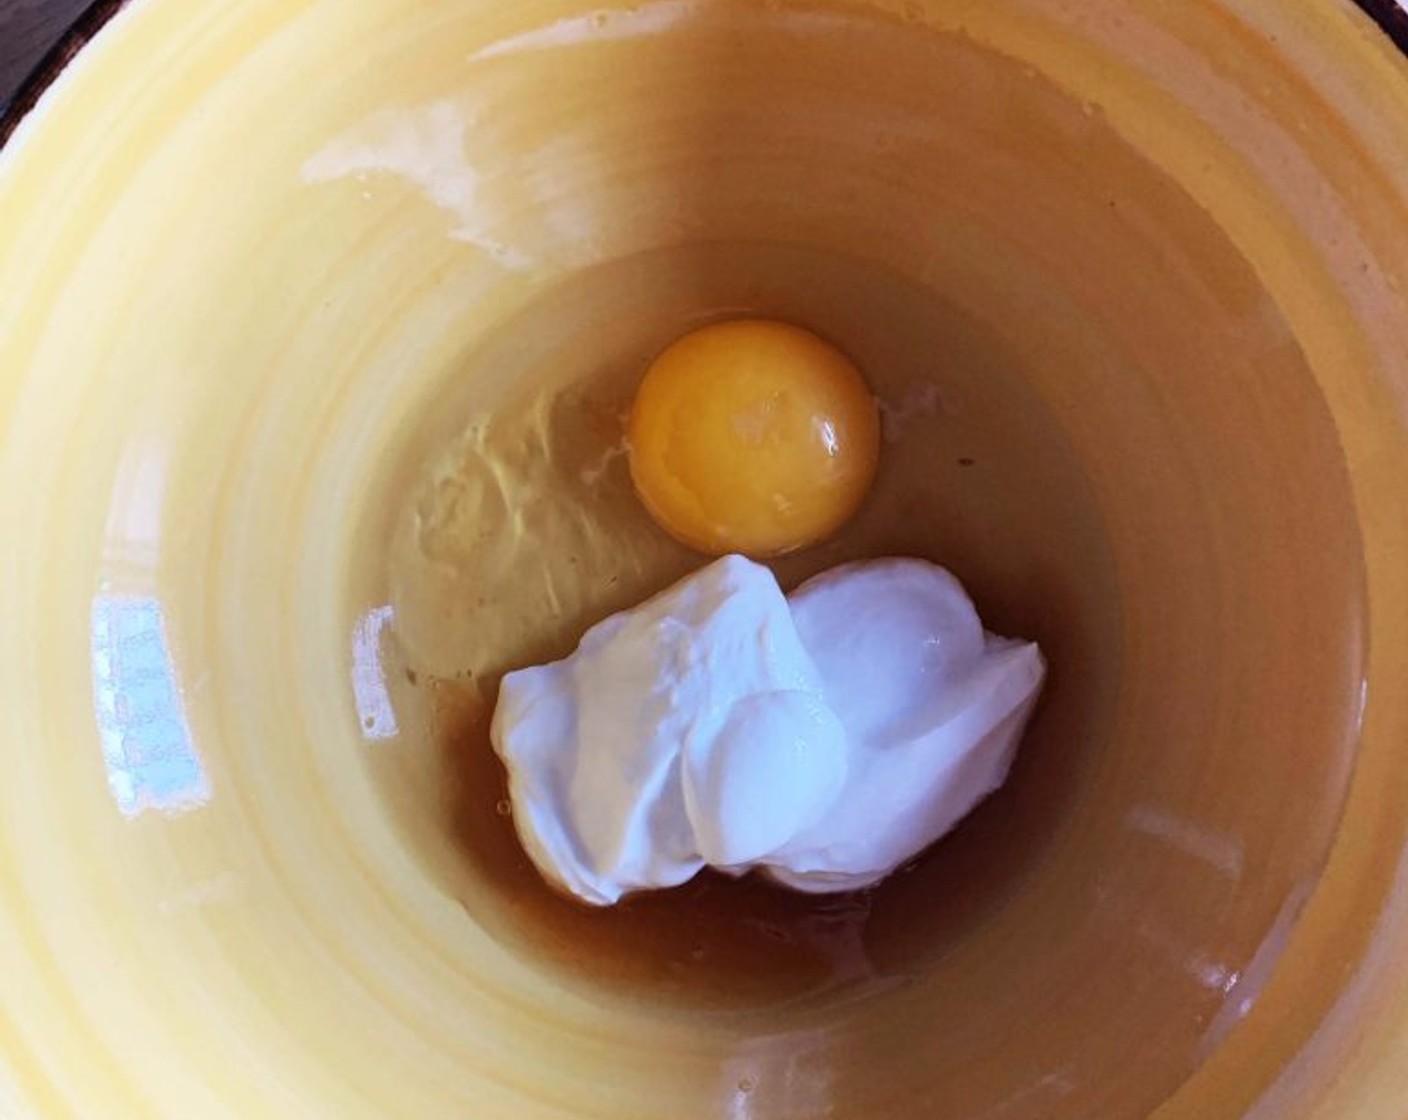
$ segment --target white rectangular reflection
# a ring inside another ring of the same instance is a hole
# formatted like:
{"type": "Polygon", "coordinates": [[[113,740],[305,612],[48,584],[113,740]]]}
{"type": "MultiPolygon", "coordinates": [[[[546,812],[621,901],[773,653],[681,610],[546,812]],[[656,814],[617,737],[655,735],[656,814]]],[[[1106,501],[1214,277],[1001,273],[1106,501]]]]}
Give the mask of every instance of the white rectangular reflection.
{"type": "Polygon", "coordinates": [[[95,712],[111,793],[124,815],[133,816],[148,810],[171,812],[195,808],[210,799],[210,786],[192,740],[167,641],[160,604],[151,597],[100,595],[93,600],[91,616],[91,650],[95,712]]]}

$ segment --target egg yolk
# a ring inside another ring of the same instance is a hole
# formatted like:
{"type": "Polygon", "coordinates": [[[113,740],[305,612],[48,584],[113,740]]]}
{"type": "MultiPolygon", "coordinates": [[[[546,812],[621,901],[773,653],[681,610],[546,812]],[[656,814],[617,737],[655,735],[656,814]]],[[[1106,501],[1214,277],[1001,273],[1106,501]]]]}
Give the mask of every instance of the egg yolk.
{"type": "Polygon", "coordinates": [[[840,351],[807,330],[777,321],[741,320],[710,325],[682,337],[662,353],[649,368],[633,403],[629,426],[630,466],[636,489],[653,518],[677,540],[709,554],[779,555],[821,541],[839,529],[857,511],[873,480],[878,460],[879,424],[876,402],[854,364],[840,351]]]}

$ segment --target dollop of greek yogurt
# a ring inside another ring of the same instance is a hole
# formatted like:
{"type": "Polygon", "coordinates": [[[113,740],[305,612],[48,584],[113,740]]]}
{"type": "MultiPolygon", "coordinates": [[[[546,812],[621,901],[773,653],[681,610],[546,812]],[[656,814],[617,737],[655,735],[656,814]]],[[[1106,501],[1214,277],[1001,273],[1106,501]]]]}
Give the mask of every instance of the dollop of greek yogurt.
{"type": "Polygon", "coordinates": [[[734,876],[757,869],[790,888],[812,892],[854,890],[876,883],[943,835],[1004,781],[1045,675],[1044,661],[1036,645],[987,634],[962,586],[945,569],[921,560],[891,559],[846,565],[816,577],[785,598],[770,570],[739,556],[725,556],[660,594],[589,629],[574,654],[556,663],[515,671],[503,679],[490,734],[508,770],[513,816],[522,844],[546,879],[591,904],[611,905],[630,892],[676,886],[710,865],[734,876]]]}

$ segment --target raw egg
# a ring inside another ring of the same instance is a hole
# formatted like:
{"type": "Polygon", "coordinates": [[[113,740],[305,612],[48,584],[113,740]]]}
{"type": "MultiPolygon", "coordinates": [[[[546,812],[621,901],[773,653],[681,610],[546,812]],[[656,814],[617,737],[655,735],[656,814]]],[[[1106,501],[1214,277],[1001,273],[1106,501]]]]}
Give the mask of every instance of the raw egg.
{"type": "Polygon", "coordinates": [[[810,331],[782,322],[752,319],[718,323],[695,330],[669,346],[650,366],[634,400],[629,423],[630,465],[635,487],[653,518],[675,538],[705,553],[773,556],[814,544],[834,533],[857,511],[873,480],[878,460],[879,422],[876,402],[856,366],[846,355],[810,331]]]}

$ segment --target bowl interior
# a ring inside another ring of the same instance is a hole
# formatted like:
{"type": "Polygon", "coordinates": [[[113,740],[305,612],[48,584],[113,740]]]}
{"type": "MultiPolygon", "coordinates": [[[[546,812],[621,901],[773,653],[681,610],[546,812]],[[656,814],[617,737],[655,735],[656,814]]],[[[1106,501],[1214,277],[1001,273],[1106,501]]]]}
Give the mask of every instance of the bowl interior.
{"type": "Polygon", "coordinates": [[[1373,101],[1325,103],[1343,49],[1378,84],[1405,74],[1348,9],[1289,25],[1239,4],[1092,3],[1082,18],[1054,2],[857,4],[659,0],[632,6],[262,2],[212,14],[185,0],[144,0],[115,20],[0,158],[0,283],[20,296],[0,312],[0,412],[9,422],[0,511],[22,545],[5,559],[6,786],[0,896],[19,918],[0,992],[27,1007],[12,1080],[37,1111],[105,1099],[137,1115],[535,1115],[1132,1117],[1237,1116],[1297,1053],[1369,941],[1400,836],[1388,746],[1404,713],[1372,686],[1402,664],[1404,639],[1379,620],[1401,597],[1402,526],[1387,504],[1406,449],[1391,397],[1408,328],[1389,307],[1408,227],[1376,155],[1408,120],[1373,101]],[[914,553],[947,565],[966,583],[990,628],[1040,640],[1053,675],[1010,782],[953,835],[870,896],[815,900],[715,878],[596,913],[545,889],[516,845],[486,727],[499,673],[569,650],[586,624],[643,598],[703,561],[661,534],[634,501],[622,453],[622,414],[650,356],[691,325],[745,312],[796,320],[850,352],[883,402],[886,446],[873,500],[833,542],[777,563],[786,584],[850,557],[914,553]],[[1260,1029],[1262,1062],[1201,1082],[1260,1029]],[[1355,875],[1332,928],[1311,905],[1355,875]]]}

